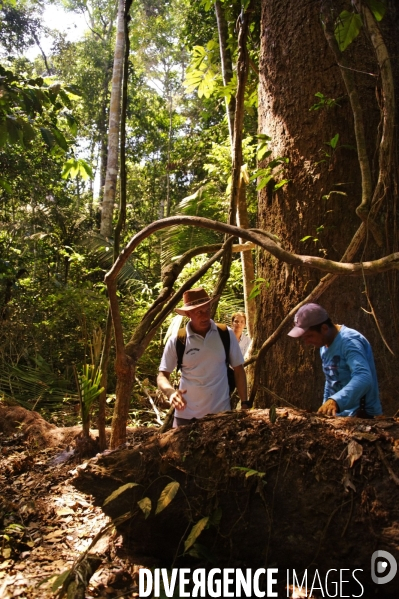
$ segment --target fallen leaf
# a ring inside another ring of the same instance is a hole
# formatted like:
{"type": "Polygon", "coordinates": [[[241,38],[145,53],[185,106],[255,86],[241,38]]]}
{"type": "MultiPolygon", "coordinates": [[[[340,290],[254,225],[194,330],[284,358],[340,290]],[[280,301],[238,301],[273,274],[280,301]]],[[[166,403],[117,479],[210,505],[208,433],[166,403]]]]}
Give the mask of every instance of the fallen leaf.
{"type": "Polygon", "coordinates": [[[43,537],[43,540],[50,541],[58,538],[64,535],[65,531],[61,530],[56,530],[52,532],[51,532],[43,537]]]}
{"type": "Polygon", "coordinates": [[[350,467],[352,467],[355,461],[356,461],[362,456],[363,452],[363,448],[360,444],[353,440],[349,443],[348,448],[348,455],[350,467]]]}
{"type": "Polygon", "coordinates": [[[65,508],[60,508],[56,510],[57,517],[58,516],[63,516],[72,515],[75,513],[72,509],[68,507],[63,507],[65,508]]]}
{"type": "Polygon", "coordinates": [[[346,475],[343,480],[344,488],[345,488],[345,492],[348,492],[350,487],[355,493],[356,492],[356,488],[353,483],[349,475],[346,475]]]}
{"type": "Polygon", "coordinates": [[[396,424],[393,422],[383,422],[385,421],[379,422],[378,421],[374,424],[379,428],[381,428],[385,429],[390,428],[396,424]]]}
{"type": "Polygon", "coordinates": [[[374,441],[378,440],[379,436],[373,433],[361,432],[356,432],[352,435],[355,439],[362,440],[366,440],[370,442],[374,442],[374,441]]]}

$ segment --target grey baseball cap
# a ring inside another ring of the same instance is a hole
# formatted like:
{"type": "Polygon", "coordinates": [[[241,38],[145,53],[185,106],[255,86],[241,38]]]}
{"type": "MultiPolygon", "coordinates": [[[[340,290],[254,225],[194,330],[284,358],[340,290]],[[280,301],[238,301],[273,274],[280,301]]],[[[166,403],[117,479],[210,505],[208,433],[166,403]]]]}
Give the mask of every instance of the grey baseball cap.
{"type": "Polygon", "coordinates": [[[327,311],[320,305],[313,303],[308,303],[301,307],[295,315],[294,320],[295,327],[287,335],[296,338],[301,336],[311,327],[325,322],[329,317],[327,311]]]}

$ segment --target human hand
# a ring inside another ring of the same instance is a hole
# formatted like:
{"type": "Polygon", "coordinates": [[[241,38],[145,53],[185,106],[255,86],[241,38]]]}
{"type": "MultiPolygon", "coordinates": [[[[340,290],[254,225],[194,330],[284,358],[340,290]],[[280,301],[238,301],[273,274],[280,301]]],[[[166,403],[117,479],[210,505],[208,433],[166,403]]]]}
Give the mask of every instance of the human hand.
{"type": "Polygon", "coordinates": [[[184,390],[180,389],[179,390],[175,390],[169,397],[170,403],[176,410],[182,410],[186,408],[187,402],[183,396],[187,391],[188,390],[184,390]]]}
{"type": "Polygon", "coordinates": [[[338,409],[338,405],[336,401],[334,399],[330,398],[318,409],[318,413],[323,415],[332,416],[336,416],[338,409]]]}

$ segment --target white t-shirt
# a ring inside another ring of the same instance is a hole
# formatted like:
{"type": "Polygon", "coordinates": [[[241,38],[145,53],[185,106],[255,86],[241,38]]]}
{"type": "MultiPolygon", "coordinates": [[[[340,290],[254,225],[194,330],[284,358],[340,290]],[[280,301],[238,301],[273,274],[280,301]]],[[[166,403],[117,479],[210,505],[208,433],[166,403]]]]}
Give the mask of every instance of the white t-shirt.
{"type": "Polygon", "coordinates": [[[239,342],[239,346],[241,350],[243,356],[246,357],[246,355],[249,351],[250,346],[252,341],[250,337],[244,333],[242,333],[239,342]]]}
{"type": "MultiPolygon", "coordinates": [[[[230,410],[230,401],[227,374],[225,350],[215,323],[211,319],[211,327],[204,337],[193,332],[189,321],[186,327],[186,343],[182,363],[181,378],[179,388],[188,390],[184,396],[188,406],[183,410],[176,410],[176,417],[185,419],[200,418],[208,414],[230,410]]],[[[159,370],[170,373],[177,367],[176,335],[172,335],[168,340],[165,346],[159,370]]],[[[229,361],[231,366],[235,367],[244,363],[243,357],[236,338],[232,330],[228,328],[230,339],[230,346],[229,361]]]]}

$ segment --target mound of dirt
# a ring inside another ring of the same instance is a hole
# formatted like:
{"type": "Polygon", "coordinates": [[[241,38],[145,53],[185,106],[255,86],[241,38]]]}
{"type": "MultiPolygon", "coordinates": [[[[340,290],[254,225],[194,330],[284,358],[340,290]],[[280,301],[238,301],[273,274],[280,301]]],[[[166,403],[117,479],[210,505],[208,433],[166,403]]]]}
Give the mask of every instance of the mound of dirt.
{"type": "Polygon", "coordinates": [[[8,435],[18,432],[22,432],[26,435],[35,437],[39,437],[56,428],[56,426],[47,422],[41,415],[34,411],[28,410],[20,406],[0,406],[0,430],[3,434],[8,435]]]}
{"type": "Polygon", "coordinates": [[[40,448],[51,447],[64,447],[72,443],[81,432],[82,430],[80,426],[59,428],[53,424],[49,423],[37,412],[28,410],[20,406],[0,406],[0,432],[6,436],[14,434],[19,434],[23,435],[24,439],[40,448]]]}
{"type": "MultiPolygon", "coordinates": [[[[399,561],[399,504],[397,500],[399,481],[399,421],[394,419],[365,421],[353,418],[327,418],[297,410],[279,410],[275,423],[270,422],[269,411],[231,412],[204,418],[190,425],[161,434],[155,432],[133,447],[108,453],[92,460],[79,471],[74,483],[78,489],[94,495],[97,504],[102,505],[105,513],[115,519],[120,518],[118,529],[123,535],[125,549],[135,558],[145,556],[167,567],[184,564],[193,567],[215,564],[219,567],[244,568],[278,567],[283,597],[287,570],[328,572],[360,569],[358,576],[363,586],[377,597],[399,596],[399,577],[381,588],[371,582],[370,559],[376,549],[388,551],[399,561]]],[[[360,594],[358,585],[353,591],[355,596],[360,594]]]]}

